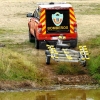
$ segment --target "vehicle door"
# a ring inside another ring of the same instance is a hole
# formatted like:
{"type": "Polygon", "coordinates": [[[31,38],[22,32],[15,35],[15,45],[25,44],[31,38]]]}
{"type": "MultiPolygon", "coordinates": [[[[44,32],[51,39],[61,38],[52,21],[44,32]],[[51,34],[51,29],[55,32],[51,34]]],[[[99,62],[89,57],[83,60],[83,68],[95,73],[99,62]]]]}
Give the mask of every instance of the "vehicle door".
{"type": "Polygon", "coordinates": [[[39,9],[36,9],[33,14],[34,18],[34,27],[33,25],[35,34],[34,34],[35,36],[38,30],[38,26],[40,17],[39,13],[39,9]]]}

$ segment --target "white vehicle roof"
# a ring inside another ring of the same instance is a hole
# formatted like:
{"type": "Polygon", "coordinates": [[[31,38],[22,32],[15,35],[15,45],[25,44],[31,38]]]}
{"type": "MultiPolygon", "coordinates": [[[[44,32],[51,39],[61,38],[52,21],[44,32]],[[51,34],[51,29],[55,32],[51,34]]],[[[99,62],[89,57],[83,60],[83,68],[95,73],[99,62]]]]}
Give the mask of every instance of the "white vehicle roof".
{"type": "Polygon", "coordinates": [[[52,4],[46,3],[39,3],[38,5],[42,8],[48,8],[59,7],[59,6],[63,8],[68,8],[73,6],[71,4],[63,3],[56,3],[52,4]]]}

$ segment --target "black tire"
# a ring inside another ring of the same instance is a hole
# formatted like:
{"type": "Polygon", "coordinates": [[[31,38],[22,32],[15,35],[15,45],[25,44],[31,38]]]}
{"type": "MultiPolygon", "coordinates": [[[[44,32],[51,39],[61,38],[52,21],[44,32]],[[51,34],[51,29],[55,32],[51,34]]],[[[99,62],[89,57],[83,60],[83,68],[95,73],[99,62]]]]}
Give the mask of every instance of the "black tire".
{"type": "Polygon", "coordinates": [[[39,40],[37,40],[36,36],[35,39],[35,48],[38,49],[39,49],[39,40]]]}
{"type": "Polygon", "coordinates": [[[29,41],[33,43],[34,41],[35,43],[35,37],[30,33],[30,29],[29,31],[29,41]]]}
{"type": "Polygon", "coordinates": [[[47,50],[45,51],[46,57],[46,64],[48,64],[49,66],[50,62],[50,58],[51,58],[49,50],[47,50]],[[48,57],[48,55],[49,55],[49,56],[48,57]]]}
{"type": "Polygon", "coordinates": [[[46,64],[49,65],[50,63],[50,59],[51,57],[50,56],[46,56],[46,64]]]}
{"type": "Polygon", "coordinates": [[[74,41],[70,43],[70,47],[73,48],[77,47],[77,40],[74,41]]]}
{"type": "Polygon", "coordinates": [[[83,65],[81,66],[86,67],[87,63],[86,65],[86,61],[81,64],[83,65]]]}

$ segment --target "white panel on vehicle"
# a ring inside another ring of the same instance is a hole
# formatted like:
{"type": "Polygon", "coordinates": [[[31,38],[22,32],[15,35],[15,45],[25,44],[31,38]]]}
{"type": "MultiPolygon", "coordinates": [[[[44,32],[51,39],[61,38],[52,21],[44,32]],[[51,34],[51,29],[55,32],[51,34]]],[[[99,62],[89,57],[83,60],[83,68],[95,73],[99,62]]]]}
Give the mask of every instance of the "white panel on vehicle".
{"type": "Polygon", "coordinates": [[[71,7],[73,6],[70,4],[53,4],[51,5],[47,4],[45,5],[38,5],[42,8],[46,8],[59,7],[68,7],[66,8],[71,7]]]}

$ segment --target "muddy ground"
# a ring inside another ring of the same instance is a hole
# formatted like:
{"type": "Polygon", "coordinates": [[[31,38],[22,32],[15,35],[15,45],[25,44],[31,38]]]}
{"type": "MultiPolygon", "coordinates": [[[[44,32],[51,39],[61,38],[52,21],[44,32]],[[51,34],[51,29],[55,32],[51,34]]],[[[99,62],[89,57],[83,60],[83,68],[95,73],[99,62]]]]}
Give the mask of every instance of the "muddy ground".
{"type": "Polygon", "coordinates": [[[17,81],[0,81],[0,90],[3,91],[18,90],[18,91],[23,90],[33,89],[32,90],[38,89],[42,90],[40,89],[48,89],[46,90],[51,89],[51,90],[53,89],[57,89],[59,85],[60,86],[63,86],[61,87],[65,86],[66,86],[66,87],[71,85],[74,86],[80,85],[80,86],[84,85],[93,86],[95,88],[97,85],[99,88],[99,85],[98,85],[96,80],[92,79],[90,76],[86,75],[76,75],[78,76],[65,75],[67,76],[63,75],[65,76],[59,75],[61,76],[57,76],[51,80],[55,82],[55,86],[54,84],[45,85],[41,85],[36,83],[32,81],[19,81],[21,82],[17,81]],[[56,86],[55,87],[55,88],[52,87],[56,86]]]}

